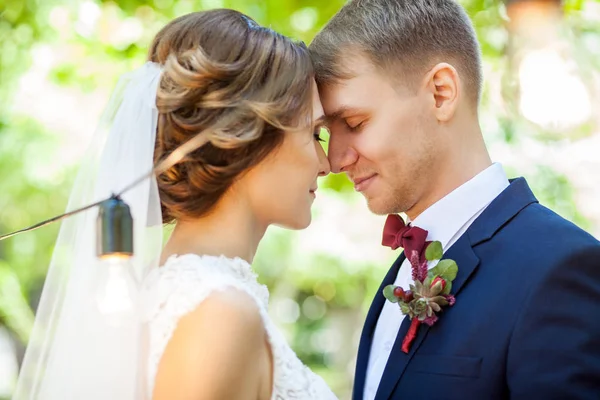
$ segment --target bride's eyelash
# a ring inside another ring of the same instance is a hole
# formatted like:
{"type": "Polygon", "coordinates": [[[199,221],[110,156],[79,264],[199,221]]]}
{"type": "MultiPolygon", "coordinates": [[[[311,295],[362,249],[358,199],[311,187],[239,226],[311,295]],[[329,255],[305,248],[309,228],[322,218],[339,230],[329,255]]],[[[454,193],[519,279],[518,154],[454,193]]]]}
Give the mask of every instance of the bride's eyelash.
{"type": "Polygon", "coordinates": [[[325,141],[321,136],[320,132],[321,132],[322,127],[318,126],[320,127],[316,127],[313,133],[314,139],[320,142],[325,142],[325,141]]]}

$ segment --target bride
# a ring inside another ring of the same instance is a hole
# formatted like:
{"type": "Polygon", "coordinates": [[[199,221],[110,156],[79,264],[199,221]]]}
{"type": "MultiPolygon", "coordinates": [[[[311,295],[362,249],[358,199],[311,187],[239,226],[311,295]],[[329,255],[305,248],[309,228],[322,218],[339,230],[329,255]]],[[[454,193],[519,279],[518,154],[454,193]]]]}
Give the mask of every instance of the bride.
{"type": "Polygon", "coordinates": [[[307,48],[257,23],[239,12],[223,9],[189,14],[172,21],[155,36],[146,65],[122,78],[112,98],[78,176],[67,208],[72,210],[116,193],[161,161],[178,153],[180,146],[200,136],[204,145],[182,156],[179,162],[121,195],[133,214],[135,255],[131,268],[139,282],[136,306],[127,313],[119,299],[111,298],[110,290],[97,289],[106,281],[106,265],[96,262],[96,214],[90,210],[63,221],[14,399],[58,400],[203,399],[335,399],[330,389],[298,359],[267,314],[268,290],[257,282],[251,264],[258,245],[268,226],[274,224],[297,230],[309,226],[318,177],[329,173],[329,164],[320,143],[319,133],[324,121],[307,48]],[[161,249],[162,223],[176,223],[167,244],[161,249]],[[115,312],[106,318],[111,303],[115,312]]]}

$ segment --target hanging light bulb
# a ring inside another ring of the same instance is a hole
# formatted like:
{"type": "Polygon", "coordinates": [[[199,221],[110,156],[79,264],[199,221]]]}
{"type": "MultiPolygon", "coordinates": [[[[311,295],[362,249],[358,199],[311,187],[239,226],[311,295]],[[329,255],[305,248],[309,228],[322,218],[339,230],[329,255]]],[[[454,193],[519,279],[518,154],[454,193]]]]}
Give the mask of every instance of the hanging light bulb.
{"type": "Polygon", "coordinates": [[[577,62],[573,41],[569,39],[570,34],[563,21],[561,0],[510,0],[507,6],[507,12],[510,19],[509,29],[511,34],[511,59],[513,66],[511,73],[516,80],[515,88],[518,96],[516,100],[519,114],[548,132],[565,132],[583,125],[592,119],[592,97],[583,79],[585,72],[577,62]]]}
{"type": "Polygon", "coordinates": [[[138,283],[135,277],[131,259],[133,255],[133,220],[128,206],[119,197],[114,197],[101,203],[97,221],[97,247],[99,262],[95,296],[98,309],[110,325],[118,325],[122,322],[137,316],[138,294],[138,283]]]}

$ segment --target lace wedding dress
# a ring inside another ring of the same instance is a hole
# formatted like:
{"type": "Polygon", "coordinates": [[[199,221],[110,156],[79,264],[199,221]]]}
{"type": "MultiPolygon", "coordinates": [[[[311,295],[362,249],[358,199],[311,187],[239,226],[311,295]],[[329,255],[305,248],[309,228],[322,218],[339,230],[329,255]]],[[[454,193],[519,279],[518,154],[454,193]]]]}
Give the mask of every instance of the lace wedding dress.
{"type": "Polygon", "coordinates": [[[180,318],[193,310],[213,292],[234,288],[248,293],[257,303],[272,350],[274,367],[274,380],[271,400],[337,399],[322,379],[303,364],[289,346],[270,318],[267,312],[269,294],[267,288],[257,282],[256,275],[247,262],[239,258],[233,259],[223,257],[189,255],[173,256],[168,259],[164,266],[152,272],[145,282],[145,306],[149,324],[150,348],[148,371],[149,393],[152,392],[159,362],[167,344],[171,337],[180,318]]]}

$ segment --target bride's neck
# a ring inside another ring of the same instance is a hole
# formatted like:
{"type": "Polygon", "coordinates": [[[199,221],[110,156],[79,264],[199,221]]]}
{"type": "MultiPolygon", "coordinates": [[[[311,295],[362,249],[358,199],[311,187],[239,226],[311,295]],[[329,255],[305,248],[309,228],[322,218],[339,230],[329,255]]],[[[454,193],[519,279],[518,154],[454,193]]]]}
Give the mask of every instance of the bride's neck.
{"type": "Polygon", "coordinates": [[[250,208],[245,202],[232,196],[221,200],[216,208],[207,215],[197,219],[189,220],[182,220],[177,223],[162,253],[161,260],[161,266],[168,257],[174,254],[180,255],[185,254],[211,255],[218,256],[223,255],[230,258],[240,257],[251,264],[258,246],[268,226],[259,222],[250,208]]]}

